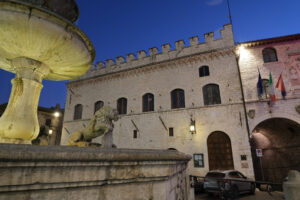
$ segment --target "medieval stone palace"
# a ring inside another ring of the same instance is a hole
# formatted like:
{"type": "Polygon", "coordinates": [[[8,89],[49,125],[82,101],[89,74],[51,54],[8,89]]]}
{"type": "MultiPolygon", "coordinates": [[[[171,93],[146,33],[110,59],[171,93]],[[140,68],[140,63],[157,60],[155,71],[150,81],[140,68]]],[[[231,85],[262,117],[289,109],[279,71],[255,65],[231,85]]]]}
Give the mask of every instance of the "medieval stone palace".
{"type": "Polygon", "coordinates": [[[300,170],[299,156],[300,133],[300,35],[294,35],[235,44],[232,31],[232,24],[227,24],[221,31],[221,38],[215,39],[213,33],[205,33],[205,42],[200,42],[197,36],[189,38],[189,46],[185,45],[183,40],[175,42],[175,48],[168,44],[162,45],[161,50],[155,47],[149,49],[148,53],[143,50],[135,54],[127,54],[126,59],[122,56],[102,62],[98,62],[96,66],[79,78],[71,80],[67,85],[68,89],[65,110],[63,130],[61,144],[66,144],[71,133],[84,128],[95,112],[104,105],[116,108],[119,114],[119,120],[114,123],[114,129],[112,139],[114,145],[118,148],[151,149],[164,149],[177,150],[193,156],[193,160],[189,162],[188,174],[202,176],[210,170],[217,169],[236,169],[250,177],[281,182],[290,168],[300,170]],[[270,101],[268,87],[270,81],[269,72],[271,72],[274,88],[281,73],[287,96],[282,96],[279,89],[275,89],[276,101],[270,101]],[[259,70],[262,78],[263,94],[259,96],[257,90],[259,70]],[[262,160],[256,156],[256,149],[261,149],[263,154],[262,160]]]}

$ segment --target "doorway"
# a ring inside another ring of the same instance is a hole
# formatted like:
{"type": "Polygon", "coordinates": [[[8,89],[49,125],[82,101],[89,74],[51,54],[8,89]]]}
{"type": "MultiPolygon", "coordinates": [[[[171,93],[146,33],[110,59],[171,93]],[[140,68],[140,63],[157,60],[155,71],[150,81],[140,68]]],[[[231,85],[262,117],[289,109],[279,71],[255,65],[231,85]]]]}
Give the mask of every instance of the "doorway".
{"type": "Polygon", "coordinates": [[[207,139],[208,154],[209,164],[209,170],[223,170],[234,169],[234,167],[232,153],[231,141],[229,137],[226,133],[219,131],[217,131],[210,134],[207,139]]]}

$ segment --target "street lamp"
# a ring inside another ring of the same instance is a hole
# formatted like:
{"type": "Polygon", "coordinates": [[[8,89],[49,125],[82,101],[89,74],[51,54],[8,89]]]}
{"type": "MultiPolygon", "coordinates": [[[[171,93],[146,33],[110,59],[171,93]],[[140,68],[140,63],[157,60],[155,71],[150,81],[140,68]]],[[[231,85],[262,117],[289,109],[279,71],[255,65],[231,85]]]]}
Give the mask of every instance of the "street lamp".
{"type": "Polygon", "coordinates": [[[53,132],[54,131],[50,129],[49,131],[49,135],[51,135],[53,132]]]}
{"type": "Polygon", "coordinates": [[[53,115],[55,116],[53,117],[59,117],[60,116],[60,112],[56,111],[56,113],[55,111],[53,115]]]}
{"type": "Polygon", "coordinates": [[[195,124],[195,120],[192,120],[192,117],[190,123],[189,129],[190,127],[190,132],[191,134],[195,134],[196,132],[195,124]]]}

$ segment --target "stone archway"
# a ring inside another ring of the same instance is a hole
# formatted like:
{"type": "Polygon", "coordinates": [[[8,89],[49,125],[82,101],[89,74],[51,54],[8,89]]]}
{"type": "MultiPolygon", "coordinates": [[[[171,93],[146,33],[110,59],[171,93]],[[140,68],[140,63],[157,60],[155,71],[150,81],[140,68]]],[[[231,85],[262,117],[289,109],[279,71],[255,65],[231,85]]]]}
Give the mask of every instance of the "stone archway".
{"type": "Polygon", "coordinates": [[[259,123],[253,130],[250,142],[251,142],[251,147],[253,163],[255,175],[256,180],[263,180],[272,182],[277,183],[281,183],[287,175],[289,170],[294,169],[300,171],[300,124],[291,120],[284,118],[270,118],[259,123]],[[262,149],[263,155],[261,159],[261,164],[259,158],[256,154],[256,149],[262,149]]]}
{"type": "Polygon", "coordinates": [[[209,164],[209,170],[221,170],[234,169],[233,159],[232,154],[231,141],[229,137],[226,133],[219,131],[217,131],[210,134],[207,139],[208,156],[209,164]]]}

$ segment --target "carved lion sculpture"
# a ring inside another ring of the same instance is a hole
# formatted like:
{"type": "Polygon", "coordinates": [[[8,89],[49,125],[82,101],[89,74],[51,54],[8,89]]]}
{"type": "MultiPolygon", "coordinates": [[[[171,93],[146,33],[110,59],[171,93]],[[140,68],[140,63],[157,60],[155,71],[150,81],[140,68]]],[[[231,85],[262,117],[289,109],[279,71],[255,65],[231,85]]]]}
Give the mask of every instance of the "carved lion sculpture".
{"type": "Polygon", "coordinates": [[[93,143],[92,142],[93,139],[100,136],[104,135],[113,131],[113,125],[112,120],[117,121],[118,119],[118,115],[116,110],[111,108],[112,107],[104,106],[96,112],[89,122],[87,126],[83,129],[82,130],[73,132],[69,138],[68,143],[69,146],[92,147],[90,146],[101,146],[101,144],[93,143]]]}

